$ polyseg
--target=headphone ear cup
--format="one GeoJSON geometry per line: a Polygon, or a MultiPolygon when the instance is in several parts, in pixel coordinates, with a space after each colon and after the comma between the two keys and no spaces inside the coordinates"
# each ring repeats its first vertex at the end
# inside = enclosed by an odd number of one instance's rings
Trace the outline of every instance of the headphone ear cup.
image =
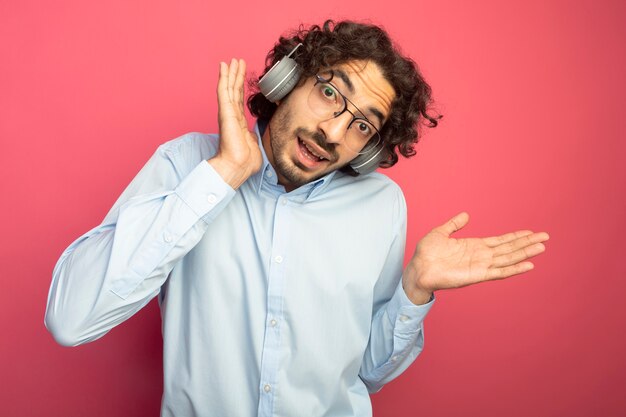
{"type": "Polygon", "coordinates": [[[259,88],[262,94],[271,102],[275,103],[285,97],[296,85],[301,75],[301,71],[295,60],[289,57],[284,57],[275,64],[259,81],[259,88]]]}
{"type": "Polygon", "coordinates": [[[361,154],[360,154],[349,163],[350,167],[356,172],[361,175],[367,174],[376,170],[381,162],[387,159],[388,153],[382,141],[378,144],[374,145],[370,144],[366,145],[361,154]]]}

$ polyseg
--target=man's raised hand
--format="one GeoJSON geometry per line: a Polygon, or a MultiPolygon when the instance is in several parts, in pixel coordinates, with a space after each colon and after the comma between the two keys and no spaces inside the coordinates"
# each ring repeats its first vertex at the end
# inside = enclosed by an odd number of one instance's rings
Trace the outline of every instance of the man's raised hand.
{"type": "Polygon", "coordinates": [[[524,230],[486,238],[468,238],[456,239],[449,236],[464,227],[469,222],[469,215],[464,212],[455,216],[447,222],[431,231],[418,243],[415,254],[407,266],[403,276],[403,286],[410,299],[416,304],[422,304],[428,301],[433,291],[444,289],[457,288],[485,281],[505,278],[532,270],[534,266],[528,259],[544,252],[545,247],[542,243],[550,238],[546,232],[534,233],[528,230],[524,230]]]}
{"type": "Polygon", "coordinates": [[[257,136],[249,130],[244,111],[244,85],[246,69],[246,63],[242,60],[232,59],[230,65],[220,62],[220,74],[217,88],[218,106],[218,119],[220,134],[220,140],[219,149],[216,155],[208,161],[213,167],[232,188],[236,189],[252,175],[259,170],[262,164],[262,155],[258,143],[257,136]]]}

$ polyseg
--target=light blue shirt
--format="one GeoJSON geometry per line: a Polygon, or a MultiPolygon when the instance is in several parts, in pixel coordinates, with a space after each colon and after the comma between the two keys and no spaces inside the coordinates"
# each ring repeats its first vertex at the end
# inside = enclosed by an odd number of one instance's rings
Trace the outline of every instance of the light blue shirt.
{"type": "Polygon", "coordinates": [[[288,193],[277,182],[276,173],[264,154],[263,168],[236,191],[229,187],[206,161],[216,154],[219,136],[191,133],[161,145],[107,214],[102,224],[83,235],[63,252],[54,270],[44,323],[60,344],[71,346],[95,340],[128,318],[158,295],[162,313],[164,348],[164,391],[161,416],[372,416],[369,395],[405,370],[423,349],[423,321],[432,304],[414,306],[402,290],[401,277],[405,247],[406,203],[399,187],[379,172],[354,178],[337,171],[288,193]]]}

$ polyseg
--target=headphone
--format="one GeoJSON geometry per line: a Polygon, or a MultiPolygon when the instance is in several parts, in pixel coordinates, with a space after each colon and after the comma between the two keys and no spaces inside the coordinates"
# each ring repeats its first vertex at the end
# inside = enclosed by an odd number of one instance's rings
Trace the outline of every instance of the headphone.
{"type": "MultiPolygon", "coordinates": [[[[291,52],[273,65],[270,69],[258,82],[260,91],[270,102],[275,103],[285,97],[295,87],[301,76],[301,71],[296,62],[291,56],[303,43],[299,43],[291,52]]],[[[388,153],[382,141],[377,144],[370,142],[364,147],[360,154],[349,163],[350,167],[359,174],[363,175],[374,171],[379,165],[379,163],[387,159],[388,153]]]]}

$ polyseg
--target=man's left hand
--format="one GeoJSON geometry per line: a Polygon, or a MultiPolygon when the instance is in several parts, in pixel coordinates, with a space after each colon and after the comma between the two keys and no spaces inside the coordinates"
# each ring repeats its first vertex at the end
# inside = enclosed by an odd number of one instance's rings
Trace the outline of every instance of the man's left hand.
{"type": "Polygon", "coordinates": [[[403,276],[403,287],[410,300],[415,304],[423,304],[429,301],[433,292],[437,290],[457,288],[481,282],[505,278],[532,270],[534,265],[527,260],[545,251],[545,246],[541,243],[549,239],[549,235],[544,232],[537,233],[527,230],[523,230],[492,237],[455,239],[449,236],[464,227],[469,222],[469,214],[462,212],[430,232],[418,243],[415,254],[407,266],[403,276]]]}

